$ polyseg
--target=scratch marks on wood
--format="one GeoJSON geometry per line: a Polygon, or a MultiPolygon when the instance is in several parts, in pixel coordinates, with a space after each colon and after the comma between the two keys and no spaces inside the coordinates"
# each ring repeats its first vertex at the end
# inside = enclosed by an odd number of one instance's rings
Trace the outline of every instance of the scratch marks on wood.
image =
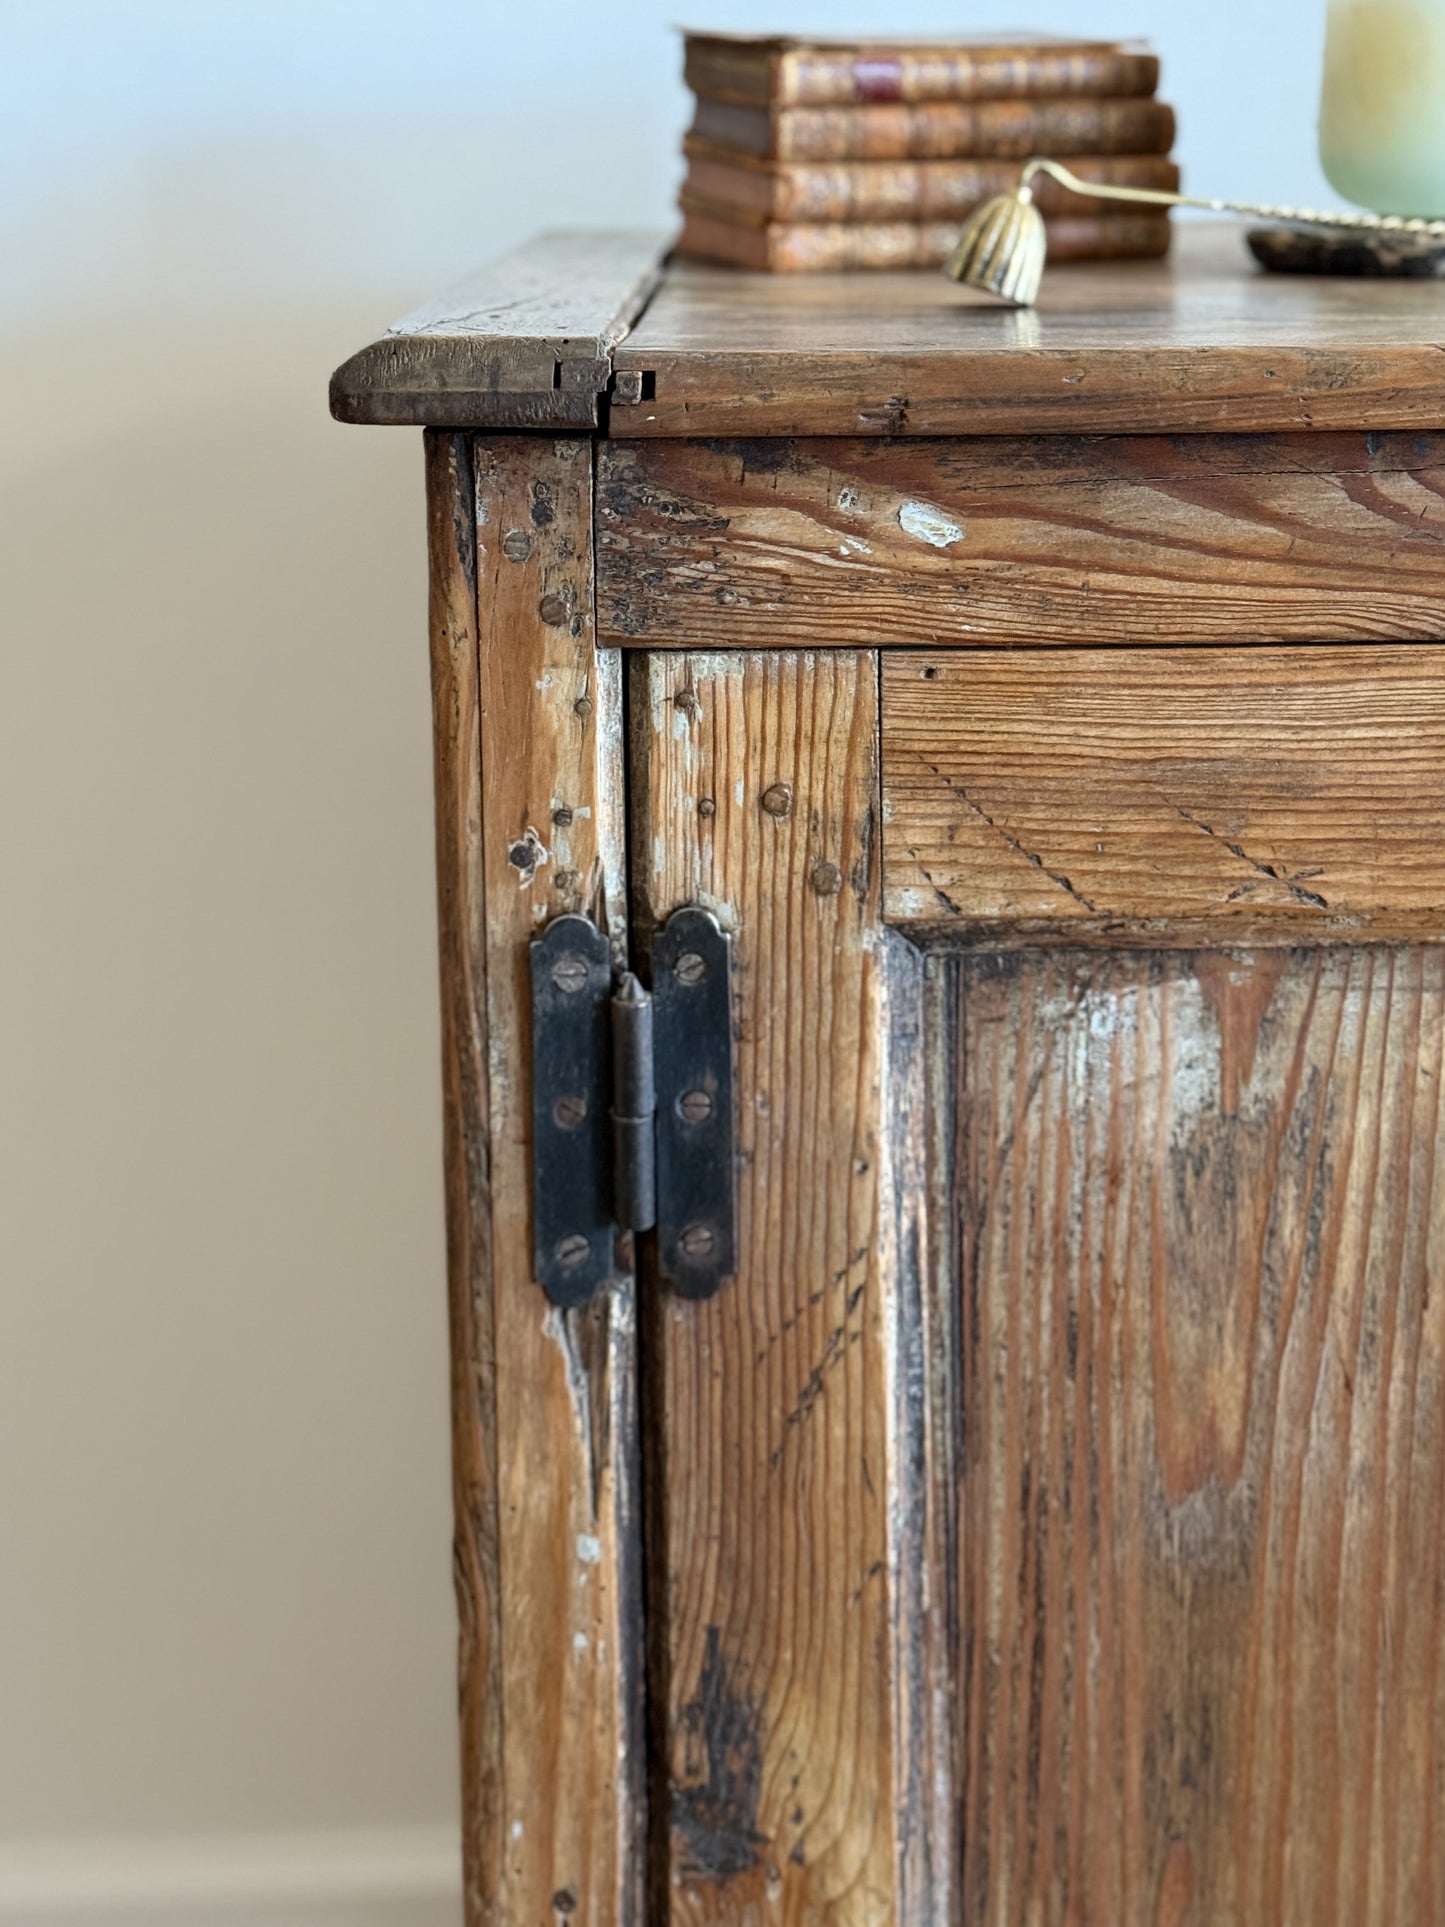
{"type": "MultiPolygon", "coordinates": [[[[1278,866],[1260,860],[1249,854],[1240,843],[1225,836],[1181,805],[1175,806],[1179,816],[1208,836],[1219,840],[1230,853],[1254,871],[1258,877],[1277,884],[1299,903],[1311,908],[1328,909],[1328,902],[1321,894],[1302,888],[1304,879],[1315,877],[1323,873],[1320,866],[1296,872],[1291,876],[1283,875],[1278,866]]],[[[1231,891],[1225,901],[1234,902],[1259,886],[1245,883],[1231,891]]]]}
{"type": "MultiPolygon", "coordinates": [[[[937,765],[930,762],[925,764],[942,781],[946,783],[956,798],[1024,861],[1047,877],[1053,884],[1092,913],[1096,906],[1076,889],[1069,878],[1052,869],[1037,852],[1026,847],[1022,841],[991,815],[967,791],[962,784],[947,777],[937,765]]],[[[946,904],[950,899],[935,884],[935,890],[946,904]]]]}
{"type": "Polygon", "coordinates": [[[883,655],[885,906],[890,920],[979,944],[1011,945],[1059,935],[1080,941],[1194,944],[1424,940],[1436,929],[1445,892],[1445,646],[1424,644],[1361,648],[990,651],[883,655]]]}

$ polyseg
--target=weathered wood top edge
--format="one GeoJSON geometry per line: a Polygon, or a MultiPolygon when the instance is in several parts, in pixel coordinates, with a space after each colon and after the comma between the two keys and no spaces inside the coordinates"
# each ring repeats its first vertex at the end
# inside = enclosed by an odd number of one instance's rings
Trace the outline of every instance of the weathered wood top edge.
{"type": "Polygon", "coordinates": [[[1062,264],[1047,269],[1038,309],[1014,312],[935,273],[771,275],[676,261],[614,365],[638,403],[612,409],[608,432],[614,437],[1248,432],[1295,429],[1428,429],[1445,427],[1445,282],[1266,274],[1251,261],[1236,223],[1179,225],[1170,257],[1158,262],[1062,264]]]}
{"type": "Polygon", "coordinates": [[[1049,269],[1038,309],[1012,312],[933,273],[763,275],[665,257],[669,238],[660,229],[560,230],[541,234],[411,315],[341,366],[332,381],[332,411],[340,421],[475,429],[605,430],[613,437],[950,436],[1445,429],[1445,281],[1266,275],[1251,262],[1237,225],[1182,226],[1166,262],[1063,264],[1049,269]]]}
{"type": "Polygon", "coordinates": [[[341,365],[331,379],[330,406],[335,419],[348,423],[473,428],[580,429],[597,425],[600,399],[611,376],[613,351],[639,316],[657,285],[670,235],[660,229],[624,229],[546,231],[486,265],[466,281],[405,317],[341,365]]]}

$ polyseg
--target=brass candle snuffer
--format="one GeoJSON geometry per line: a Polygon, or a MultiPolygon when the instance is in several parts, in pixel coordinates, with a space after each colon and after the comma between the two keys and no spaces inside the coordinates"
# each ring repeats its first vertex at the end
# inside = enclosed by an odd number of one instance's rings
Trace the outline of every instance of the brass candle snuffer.
{"type": "Polygon", "coordinates": [[[1030,185],[1034,174],[1046,173],[1068,191],[1095,199],[1257,216],[1288,227],[1353,232],[1445,246],[1445,221],[1340,211],[1325,211],[1190,197],[1177,193],[1083,181],[1055,160],[1035,156],[1025,163],[1015,190],[981,204],[965,225],[943,271],[952,278],[984,291],[1015,307],[1031,307],[1036,301],[1046,258],[1046,229],[1030,185]]]}

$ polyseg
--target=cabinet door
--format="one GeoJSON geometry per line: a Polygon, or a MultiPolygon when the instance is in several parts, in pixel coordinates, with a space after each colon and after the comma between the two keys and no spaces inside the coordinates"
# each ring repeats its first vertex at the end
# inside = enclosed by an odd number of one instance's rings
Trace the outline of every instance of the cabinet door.
{"type": "Polygon", "coordinates": [[[734,933],[739,1273],[705,1303],[646,1293],[653,1918],[681,1922],[1359,1924],[1445,1919],[1443,1605],[1445,1590],[1445,1172],[1437,1184],[1445,1071],[1445,650],[1422,648],[645,655],[632,670],[636,934],[686,901],[709,904],[734,933]]]}

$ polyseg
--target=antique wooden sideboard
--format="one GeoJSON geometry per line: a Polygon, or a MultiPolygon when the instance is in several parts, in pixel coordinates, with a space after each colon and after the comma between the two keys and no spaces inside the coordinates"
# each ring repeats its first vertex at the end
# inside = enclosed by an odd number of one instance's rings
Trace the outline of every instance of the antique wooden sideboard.
{"type": "Polygon", "coordinates": [[[1445,1920],[1445,405],[1445,284],[1267,277],[1223,227],[1182,231],[1169,264],[1051,269],[1037,312],[1006,312],[934,275],[770,278],[665,261],[654,235],[546,235],[353,357],[332,384],[340,419],[426,428],[468,1921],[494,1923],[1160,1927],[1408,1927],[1445,1920]]]}

